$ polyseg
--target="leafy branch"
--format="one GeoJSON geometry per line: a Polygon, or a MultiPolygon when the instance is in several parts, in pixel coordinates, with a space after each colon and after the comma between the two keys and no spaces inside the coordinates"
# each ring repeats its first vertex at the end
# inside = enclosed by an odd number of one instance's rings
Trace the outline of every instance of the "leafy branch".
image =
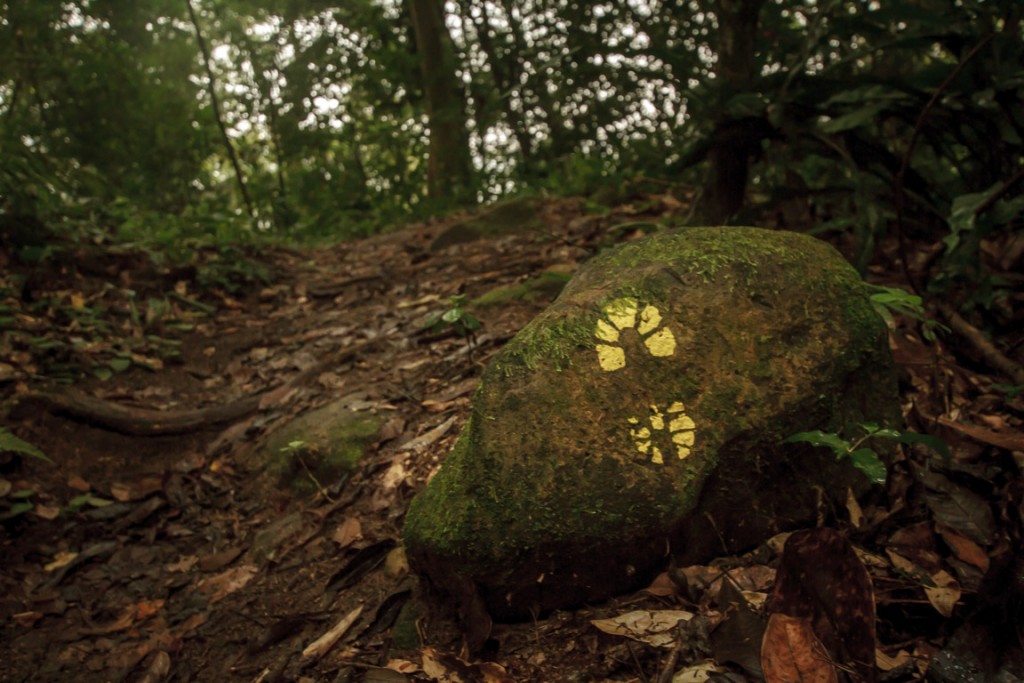
{"type": "Polygon", "coordinates": [[[802,442],[817,446],[830,448],[838,460],[849,458],[854,467],[860,471],[874,484],[884,484],[886,480],[886,466],[876,451],[865,443],[874,438],[886,439],[903,444],[920,443],[927,446],[948,460],[951,456],[947,445],[942,439],[929,435],[912,432],[903,432],[889,428],[882,428],[874,423],[861,423],[856,426],[863,431],[862,435],[852,440],[845,439],[837,434],[817,430],[793,434],[781,443],[791,443],[802,442]]]}

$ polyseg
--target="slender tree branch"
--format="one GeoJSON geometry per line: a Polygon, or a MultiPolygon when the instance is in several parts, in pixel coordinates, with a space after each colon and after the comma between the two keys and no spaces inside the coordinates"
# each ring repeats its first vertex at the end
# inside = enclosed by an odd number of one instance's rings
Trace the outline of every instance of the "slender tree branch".
{"type": "Polygon", "coordinates": [[[217,124],[221,134],[230,161],[233,167],[240,192],[248,213],[252,219],[256,220],[256,213],[245,182],[245,177],[222,116],[220,105],[215,86],[216,82],[212,68],[210,54],[191,0],[185,0],[191,22],[194,28],[198,45],[202,54],[205,68],[208,79],[208,91],[217,124]]]}
{"type": "Polygon", "coordinates": [[[948,304],[943,303],[938,307],[943,316],[949,324],[951,329],[967,341],[989,366],[1009,377],[1015,384],[1024,385],[1024,368],[1005,355],[997,348],[976,328],[968,322],[948,304]]]}

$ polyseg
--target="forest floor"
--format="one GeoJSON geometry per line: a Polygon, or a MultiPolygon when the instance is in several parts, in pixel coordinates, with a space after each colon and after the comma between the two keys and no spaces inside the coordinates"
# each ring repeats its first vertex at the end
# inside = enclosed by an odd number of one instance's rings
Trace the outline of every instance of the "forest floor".
{"type": "MultiPolygon", "coordinates": [[[[523,624],[495,624],[483,653],[467,654],[451,618],[410,597],[415,586],[398,543],[407,504],[442,462],[465,421],[481,369],[508,339],[551,301],[545,296],[471,310],[483,324],[473,345],[455,333],[425,329],[424,321],[458,294],[470,299],[548,272],[568,273],[608,243],[639,237],[643,228],[684,214],[684,201],[652,193],[600,214],[587,214],[582,199],[547,200],[538,207],[541,228],[432,249],[432,242],[461,218],[457,216],[319,250],[273,249],[251,254],[272,276],[233,295],[217,286],[197,288],[202,269],[173,269],[131,250],[100,249],[40,266],[22,266],[3,252],[0,396],[10,410],[3,426],[47,455],[53,463],[7,449],[0,465],[0,681],[632,681],[705,680],[716,658],[720,680],[757,680],[764,613],[778,562],[777,544],[706,567],[674,568],[637,593],[523,624]],[[318,493],[299,498],[263,470],[267,438],[303,412],[341,399],[383,418],[384,429],[353,475],[342,483],[317,482],[318,493]],[[655,617],[685,611],[699,616],[692,631],[639,624],[638,610],[655,617]],[[62,372],[76,379],[63,385],[46,379],[62,372]]],[[[994,589],[1012,618],[1024,587],[1000,569],[1019,561],[1024,493],[1024,404],[967,326],[925,342],[919,320],[898,316],[891,337],[908,429],[936,434],[950,445],[952,461],[910,447],[892,468],[886,488],[835,521],[869,570],[878,617],[876,662],[881,680],[915,680],[994,589]]],[[[894,286],[900,279],[894,245],[883,244],[869,280],[894,286]]],[[[1020,325],[1020,291],[1006,303],[1005,331],[1020,325]]],[[[939,246],[914,245],[919,264],[939,246]]],[[[827,571],[827,562],[813,561],[807,571],[827,571]]],[[[1006,349],[1018,340],[995,339],[1006,349]]]]}

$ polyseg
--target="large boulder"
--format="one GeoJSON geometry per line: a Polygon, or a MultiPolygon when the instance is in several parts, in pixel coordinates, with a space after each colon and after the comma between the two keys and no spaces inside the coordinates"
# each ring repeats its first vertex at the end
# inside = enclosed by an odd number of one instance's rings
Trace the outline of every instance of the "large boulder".
{"type": "Polygon", "coordinates": [[[900,418],[884,322],[875,314],[859,276],[831,246],[805,235],[752,228],[691,228],[657,234],[600,254],[579,270],[558,299],[508,343],[485,371],[463,434],[435,477],[409,508],[403,536],[411,566],[460,603],[464,614],[483,607],[497,619],[515,619],[606,597],[648,581],[672,553],[680,563],[698,562],[753,546],[776,532],[814,520],[820,511],[867,485],[865,478],[823,449],[779,443],[794,433],[815,429],[842,432],[846,424],[869,421],[891,424],[900,418]]]}

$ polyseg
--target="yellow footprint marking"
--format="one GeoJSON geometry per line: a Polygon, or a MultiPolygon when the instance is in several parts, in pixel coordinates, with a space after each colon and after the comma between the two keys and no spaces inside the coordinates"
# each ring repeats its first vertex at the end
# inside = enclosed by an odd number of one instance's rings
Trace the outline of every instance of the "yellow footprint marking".
{"type": "MultiPolygon", "coordinates": [[[[655,404],[650,405],[650,413],[643,425],[640,417],[628,417],[628,422],[633,426],[630,430],[630,434],[638,451],[646,456],[650,456],[652,463],[664,464],[664,457],[661,447],[654,444],[654,433],[667,430],[671,443],[680,461],[690,455],[695,441],[695,423],[685,412],[684,403],[676,401],[663,411],[655,404]]],[[[667,444],[662,439],[662,445],[668,448],[667,444]]]]}
{"type": "Polygon", "coordinates": [[[602,369],[609,372],[621,369],[626,365],[625,352],[620,343],[620,332],[629,328],[635,328],[649,352],[655,357],[666,357],[674,354],[676,343],[674,335],[668,327],[661,327],[662,319],[660,311],[652,305],[647,305],[641,310],[636,299],[625,297],[610,302],[603,310],[604,318],[597,320],[595,335],[602,342],[596,345],[599,363],[602,369]]]}

